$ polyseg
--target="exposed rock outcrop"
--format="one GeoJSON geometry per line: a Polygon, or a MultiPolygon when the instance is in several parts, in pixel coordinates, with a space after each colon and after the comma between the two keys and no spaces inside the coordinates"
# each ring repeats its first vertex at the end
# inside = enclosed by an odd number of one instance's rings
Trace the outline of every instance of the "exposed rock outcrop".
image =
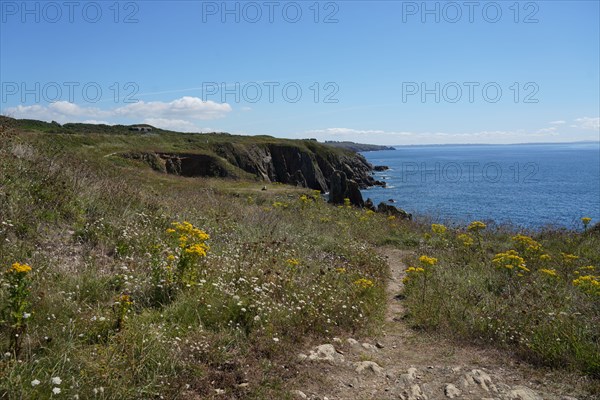
{"type": "Polygon", "coordinates": [[[331,177],[330,193],[329,198],[329,202],[335,204],[343,204],[346,198],[350,200],[350,204],[360,207],[364,207],[364,202],[358,185],[353,179],[348,179],[345,173],[341,171],[334,171],[331,177]]]}
{"type": "Polygon", "coordinates": [[[185,153],[147,152],[125,154],[126,157],[142,160],[158,171],[187,176],[231,177],[254,176],[261,180],[295,185],[325,192],[330,190],[332,176],[336,170],[345,174],[350,192],[346,196],[357,205],[363,205],[360,189],[379,184],[371,175],[372,167],[362,155],[345,150],[332,148],[314,141],[268,140],[261,138],[254,141],[222,142],[207,145],[208,149],[202,151],[202,154],[185,153]]]}
{"type": "Polygon", "coordinates": [[[381,202],[377,207],[377,211],[381,213],[385,213],[396,217],[400,219],[406,219],[411,220],[412,218],[412,214],[408,213],[405,211],[394,206],[386,204],[385,202],[381,202]]]}

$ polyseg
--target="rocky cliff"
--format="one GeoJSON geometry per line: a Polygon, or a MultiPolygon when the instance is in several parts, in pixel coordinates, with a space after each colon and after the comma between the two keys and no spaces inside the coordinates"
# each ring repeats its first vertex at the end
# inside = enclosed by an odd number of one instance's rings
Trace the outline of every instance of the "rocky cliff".
{"type": "Polygon", "coordinates": [[[186,176],[240,177],[250,174],[268,182],[277,182],[305,187],[324,192],[329,191],[332,177],[335,171],[341,171],[350,179],[356,182],[361,189],[381,183],[374,180],[371,174],[373,168],[362,155],[349,151],[332,148],[316,142],[308,141],[260,141],[255,141],[211,143],[203,154],[156,152],[141,152],[124,154],[126,157],[143,160],[158,171],[186,176]]]}

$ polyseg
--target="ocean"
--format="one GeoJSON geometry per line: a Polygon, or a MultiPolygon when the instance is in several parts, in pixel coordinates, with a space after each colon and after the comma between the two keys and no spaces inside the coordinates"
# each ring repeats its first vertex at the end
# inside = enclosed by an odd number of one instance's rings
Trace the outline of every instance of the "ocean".
{"type": "Polygon", "coordinates": [[[391,168],[386,171],[374,173],[375,178],[387,182],[387,188],[374,187],[362,191],[363,197],[372,199],[375,204],[386,201],[413,214],[416,218],[427,217],[434,221],[449,224],[464,224],[475,219],[498,224],[510,224],[518,228],[537,229],[551,226],[578,229],[582,228],[581,217],[592,217],[591,225],[600,221],[600,143],[581,143],[555,144],[414,146],[396,146],[396,150],[375,151],[362,153],[373,165],[384,165],[391,168]]]}

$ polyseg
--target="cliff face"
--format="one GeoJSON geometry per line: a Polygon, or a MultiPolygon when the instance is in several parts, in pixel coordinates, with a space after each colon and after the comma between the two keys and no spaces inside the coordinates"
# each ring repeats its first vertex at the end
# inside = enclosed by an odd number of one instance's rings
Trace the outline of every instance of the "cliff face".
{"type": "Polygon", "coordinates": [[[354,180],[362,189],[377,183],[371,175],[372,167],[362,155],[337,149],[333,149],[315,142],[304,141],[297,144],[289,142],[243,143],[236,142],[212,144],[207,154],[151,152],[125,154],[124,157],[142,160],[158,171],[191,177],[195,176],[238,177],[249,174],[268,182],[277,182],[305,187],[324,192],[329,191],[331,184],[331,177],[335,171],[344,172],[348,179],[354,180]]]}
{"type": "Polygon", "coordinates": [[[213,151],[233,165],[245,171],[256,175],[267,181],[298,185],[325,192],[329,190],[334,170],[343,171],[349,178],[354,180],[363,188],[374,185],[375,181],[370,174],[373,168],[362,155],[356,153],[335,151],[321,144],[309,142],[300,147],[291,144],[269,143],[257,145],[237,144],[228,143],[216,145],[213,151]]]}

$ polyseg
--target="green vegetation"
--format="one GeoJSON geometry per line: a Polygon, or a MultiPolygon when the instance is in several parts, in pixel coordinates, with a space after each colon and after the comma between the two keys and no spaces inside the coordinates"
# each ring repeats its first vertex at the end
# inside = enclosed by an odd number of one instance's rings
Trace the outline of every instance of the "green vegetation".
{"type": "Polygon", "coordinates": [[[217,389],[248,398],[283,397],[285,379],[294,374],[296,351],[303,345],[320,338],[375,329],[383,311],[386,269],[382,260],[375,256],[368,235],[385,218],[348,207],[330,207],[317,192],[273,183],[263,192],[264,182],[181,177],[158,173],[138,162],[105,155],[153,142],[155,148],[184,146],[186,136],[170,143],[168,138],[127,135],[68,135],[5,130],[0,145],[0,262],[4,286],[0,298],[3,311],[0,330],[0,397],[42,399],[60,391],[61,396],[103,399],[211,397],[217,389]],[[21,283],[17,294],[8,289],[17,273],[21,283]]]}
{"type": "MultiPolygon", "coordinates": [[[[431,231],[426,233],[418,252],[422,257],[409,260],[405,287],[411,320],[417,327],[445,332],[459,338],[465,338],[511,350],[530,361],[552,366],[578,369],[598,378],[600,373],[600,236],[597,231],[580,233],[551,231],[542,231],[529,236],[500,229],[488,229],[483,223],[475,221],[465,229],[451,230],[433,223],[431,231]]],[[[587,226],[590,221],[583,217],[583,225],[587,226]]]]}
{"type": "MultiPolygon", "coordinates": [[[[474,226],[469,230],[454,230],[411,222],[347,206],[326,205],[318,192],[274,183],[265,185],[255,179],[185,178],[153,171],[143,161],[111,156],[115,153],[142,151],[207,151],[206,141],[246,142],[278,139],[166,133],[145,134],[125,132],[54,133],[4,120],[0,132],[0,267],[3,285],[0,294],[0,398],[46,399],[57,393],[66,398],[139,399],[158,398],[209,398],[222,389],[231,397],[284,399],[298,368],[296,355],[304,345],[338,336],[376,333],[385,308],[386,265],[373,248],[385,244],[414,250],[406,293],[412,322],[425,329],[450,329],[460,338],[475,338],[512,349],[533,361],[598,374],[600,303],[593,281],[600,263],[599,236],[593,228],[584,232],[541,232],[532,239],[510,239],[517,233],[474,226]]],[[[294,146],[316,146],[308,141],[285,141],[294,146]]]]}

